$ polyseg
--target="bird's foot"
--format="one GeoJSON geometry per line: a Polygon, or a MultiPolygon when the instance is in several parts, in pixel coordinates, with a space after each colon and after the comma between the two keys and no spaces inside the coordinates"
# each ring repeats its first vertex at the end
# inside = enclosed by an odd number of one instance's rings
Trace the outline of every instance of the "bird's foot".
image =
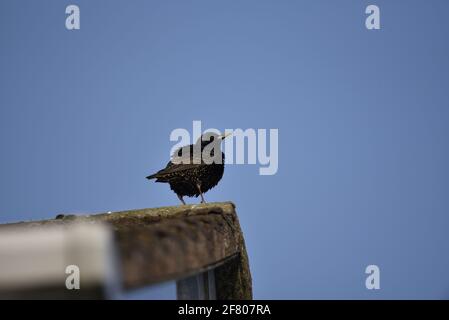
{"type": "Polygon", "coordinates": [[[177,195],[179,199],[182,203],[184,205],[186,205],[185,201],[183,200],[183,196],[177,195]]]}
{"type": "Polygon", "coordinates": [[[203,192],[202,192],[200,184],[197,184],[197,188],[201,197],[201,203],[206,203],[205,199],[204,198],[203,192]]]}

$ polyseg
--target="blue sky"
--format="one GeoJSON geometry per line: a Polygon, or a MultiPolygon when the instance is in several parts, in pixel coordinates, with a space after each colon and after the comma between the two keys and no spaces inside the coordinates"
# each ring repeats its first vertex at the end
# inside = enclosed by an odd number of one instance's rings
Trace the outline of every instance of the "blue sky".
{"type": "MultiPolygon", "coordinates": [[[[236,205],[249,252],[255,298],[275,299],[332,298],[342,299],[415,298],[449,298],[449,193],[449,52],[448,1],[254,1],[42,1],[4,0],[0,1],[0,196],[0,223],[53,217],[60,213],[89,213],[179,204],[169,187],[149,182],[143,178],[166,164],[171,146],[170,133],[175,128],[191,129],[193,120],[201,120],[204,128],[279,128],[279,171],[273,176],[259,176],[257,165],[227,165],[222,183],[205,195],[208,202],[232,200],[236,205]],[[381,9],[381,30],[369,31],[365,28],[365,7],[376,3],[381,9]],[[381,267],[381,290],[366,290],[364,268],[372,263],[381,267]],[[81,11],[81,30],[65,30],[65,6],[77,3],[81,11]]],[[[171,297],[173,285],[160,289],[160,297],[171,297]]]]}

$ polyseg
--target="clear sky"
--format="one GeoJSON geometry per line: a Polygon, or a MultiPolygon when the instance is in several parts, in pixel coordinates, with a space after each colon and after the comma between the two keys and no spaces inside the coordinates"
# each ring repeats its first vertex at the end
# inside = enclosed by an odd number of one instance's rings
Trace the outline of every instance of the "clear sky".
{"type": "MultiPolygon", "coordinates": [[[[259,176],[257,165],[227,165],[222,182],[205,196],[209,202],[231,200],[236,204],[249,253],[255,298],[356,298],[363,299],[394,298],[449,298],[449,33],[449,1],[353,1],[219,0],[159,1],[49,1],[0,0],[0,223],[53,217],[60,213],[87,213],[172,205],[180,202],[167,186],[147,181],[145,176],[165,166],[172,143],[168,137],[174,128],[191,129],[193,120],[201,120],[205,128],[279,128],[279,170],[275,176],[259,176]],[[81,10],[81,30],[69,31],[65,28],[65,6],[77,3],[81,10]],[[371,3],[381,7],[381,31],[365,29],[365,7],[371,3]],[[380,266],[381,290],[365,289],[365,267],[371,264],[380,266]]],[[[159,297],[169,297],[173,288],[168,286],[159,297]]]]}

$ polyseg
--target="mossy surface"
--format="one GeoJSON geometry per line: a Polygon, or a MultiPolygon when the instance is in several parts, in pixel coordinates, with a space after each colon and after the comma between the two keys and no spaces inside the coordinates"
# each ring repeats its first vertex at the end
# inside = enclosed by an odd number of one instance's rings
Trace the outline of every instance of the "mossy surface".
{"type": "Polygon", "coordinates": [[[164,281],[181,279],[193,274],[216,267],[216,278],[217,298],[222,299],[252,299],[252,287],[250,270],[243,236],[235,210],[235,205],[231,202],[175,206],[132,210],[88,215],[69,215],[59,214],[53,219],[6,224],[1,227],[39,228],[56,225],[62,225],[69,228],[72,223],[82,222],[87,223],[102,223],[110,226],[113,231],[122,271],[123,284],[125,288],[136,288],[164,281]]]}

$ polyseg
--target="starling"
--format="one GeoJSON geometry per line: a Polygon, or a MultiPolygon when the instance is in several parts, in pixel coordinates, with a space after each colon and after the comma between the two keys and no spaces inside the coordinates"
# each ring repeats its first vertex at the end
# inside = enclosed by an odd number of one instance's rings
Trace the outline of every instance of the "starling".
{"type": "Polygon", "coordinates": [[[169,183],[171,189],[176,193],[182,204],[185,204],[183,196],[194,197],[201,196],[201,203],[205,203],[204,194],[219,183],[224,173],[224,154],[221,150],[221,142],[230,134],[219,135],[212,133],[205,133],[200,137],[196,143],[182,147],[175,151],[171,161],[169,161],[166,167],[156,173],[145,177],[150,180],[155,178],[157,182],[169,183]]]}

